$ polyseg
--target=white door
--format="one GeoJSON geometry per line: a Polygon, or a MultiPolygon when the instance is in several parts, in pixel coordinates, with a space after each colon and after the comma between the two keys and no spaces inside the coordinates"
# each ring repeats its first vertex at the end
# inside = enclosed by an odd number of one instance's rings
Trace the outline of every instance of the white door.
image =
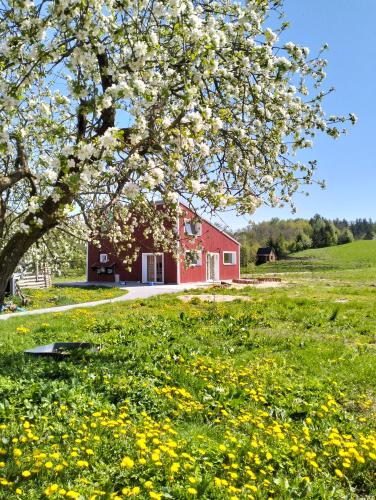
{"type": "Polygon", "coordinates": [[[145,283],[151,282],[162,283],[164,282],[164,255],[160,253],[155,254],[153,253],[142,253],[142,282],[145,283]]]}
{"type": "Polygon", "coordinates": [[[208,251],[206,261],[206,277],[207,281],[219,281],[219,254],[217,253],[209,253],[208,251]]]}

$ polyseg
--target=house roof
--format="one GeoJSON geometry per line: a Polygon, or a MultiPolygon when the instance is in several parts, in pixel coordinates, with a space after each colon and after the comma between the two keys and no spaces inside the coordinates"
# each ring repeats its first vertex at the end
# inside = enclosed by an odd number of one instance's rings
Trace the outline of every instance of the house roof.
{"type": "Polygon", "coordinates": [[[274,249],[271,247],[260,247],[257,252],[257,255],[271,255],[269,254],[274,253],[274,249]]]}

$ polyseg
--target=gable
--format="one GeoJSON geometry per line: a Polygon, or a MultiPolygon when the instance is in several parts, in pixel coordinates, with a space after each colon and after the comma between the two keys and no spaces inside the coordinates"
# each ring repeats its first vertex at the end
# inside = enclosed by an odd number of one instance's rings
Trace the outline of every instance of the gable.
{"type": "Polygon", "coordinates": [[[234,238],[228,234],[224,231],[215,226],[214,224],[205,218],[196,213],[195,211],[187,206],[181,202],[179,204],[182,209],[186,212],[189,217],[185,216],[180,217],[179,226],[182,222],[184,225],[184,219],[197,217],[201,222],[206,224],[210,227],[210,231],[212,231],[218,233],[222,236],[239,246],[240,246],[240,243],[234,238]]]}

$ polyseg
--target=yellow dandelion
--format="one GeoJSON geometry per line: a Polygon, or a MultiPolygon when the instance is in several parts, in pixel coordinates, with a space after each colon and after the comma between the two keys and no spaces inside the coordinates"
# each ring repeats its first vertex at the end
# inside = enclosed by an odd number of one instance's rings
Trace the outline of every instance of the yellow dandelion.
{"type": "Polygon", "coordinates": [[[45,496],[50,496],[52,495],[59,490],[59,486],[56,484],[52,484],[46,488],[44,492],[47,495],[45,496]]]}
{"type": "Polygon", "coordinates": [[[77,463],[77,466],[84,468],[89,466],[89,463],[87,461],[83,460],[79,460],[75,463],[77,463]]]}
{"type": "Polygon", "coordinates": [[[72,490],[70,490],[66,493],[66,497],[70,498],[77,499],[80,497],[80,493],[76,492],[72,490]]]}
{"type": "Polygon", "coordinates": [[[121,466],[122,467],[129,469],[133,468],[134,466],[134,462],[130,457],[126,456],[122,459],[121,466]]]}
{"type": "Polygon", "coordinates": [[[30,329],[25,327],[20,326],[22,327],[17,327],[16,330],[18,333],[25,334],[30,332],[30,329]]]}
{"type": "Polygon", "coordinates": [[[162,498],[162,494],[151,491],[149,493],[150,498],[154,499],[155,500],[161,500],[162,498]]]}
{"type": "Polygon", "coordinates": [[[180,464],[176,462],[172,464],[170,468],[171,473],[173,473],[178,472],[180,468],[180,464]]]}

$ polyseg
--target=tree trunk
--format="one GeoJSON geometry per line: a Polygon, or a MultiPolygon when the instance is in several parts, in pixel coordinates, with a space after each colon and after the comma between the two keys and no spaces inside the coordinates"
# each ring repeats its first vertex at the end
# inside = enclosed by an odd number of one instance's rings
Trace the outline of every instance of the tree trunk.
{"type": "Polygon", "coordinates": [[[37,228],[33,229],[32,232],[27,234],[19,232],[12,237],[0,253],[0,308],[4,303],[5,295],[8,282],[22,258],[32,245],[57,224],[54,224],[49,227],[37,228]]]}

